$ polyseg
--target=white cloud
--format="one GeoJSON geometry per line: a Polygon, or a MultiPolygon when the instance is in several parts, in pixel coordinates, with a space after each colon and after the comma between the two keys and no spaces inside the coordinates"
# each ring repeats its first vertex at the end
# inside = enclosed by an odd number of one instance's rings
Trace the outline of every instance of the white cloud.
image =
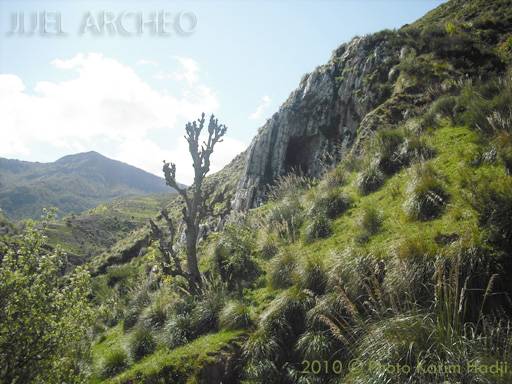
{"type": "Polygon", "coordinates": [[[160,65],[159,64],[157,61],[145,59],[141,59],[136,62],[136,65],[141,66],[147,65],[148,66],[152,66],[156,67],[160,65]]]}
{"type": "Polygon", "coordinates": [[[271,98],[267,95],[266,95],[262,97],[262,98],[259,105],[257,107],[254,112],[249,115],[249,119],[256,120],[257,120],[263,117],[263,115],[270,105],[271,102],[271,98]]]}
{"type": "MultiPolygon", "coordinates": [[[[184,122],[196,119],[202,112],[210,113],[218,110],[219,102],[214,91],[200,81],[200,67],[192,58],[176,58],[180,66],[180,70],[173,72],[176,83],[172,84],[172,92],[155,90],[130,67],[114,59],[95,53],[85,54],[81,53],[69,59],[56,59],[51,64],[59,70],[74,74],[71,80],[57,82],[39,81],[32,90],[27,90],[21,78],[12,74],[0,74],[0,156],[25,157],[37,146],[45,145],[62,153],[71,153],[94,149],[101,143],[102,148],[108,148],[106,155],[126,162],[160,175],[162,159],[174,160],[181,170],[179,175],[184,182],[190,182],[191,174],[186,145],[178,141],[170,144],[161,142],[153,137],[163,130],[170,130],[170,137],[181,137],[184,122]]],[[[214,168],[218,169],[244,148],[242,142],[225,139],[218,157],[214,154],[214,168]]]]}
{"type": "Polygon", "coordinates": [[[164,71],[159,71],[154,77],[159,80],[165,80],[184,81],[191,85],[196,84],[199,78],[200,67],[198,63],[193,59],[185,57],[176,56],[175,59],[179,62],[181,67],[179,71],[168,72],[164,71]]]}

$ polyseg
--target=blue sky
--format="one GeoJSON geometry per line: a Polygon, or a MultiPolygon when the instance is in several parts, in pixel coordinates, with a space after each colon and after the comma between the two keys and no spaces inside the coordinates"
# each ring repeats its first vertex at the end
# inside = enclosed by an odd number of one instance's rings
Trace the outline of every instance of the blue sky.
{"type": "MultiPolygon", "coordinates": [[[[200,111],[213,112],[228,126],[228,137],[214,158],[214,170],[218,169],[249,144],[257,130],[277,109],[299,82],[303,74],[326,62],[335,48],[355,36],[401,26],[416,19],[443,2],[439,0],[293,1],[138,1],[0,1],[0,142],[0,156],[33,161],[51,161],[70,153],[94,150],[160,175],[161,161],[165,159],[177,162],[179,177],[185,182],[190,181],[190,166],[182,136],[184,123],[198,115],[200,111]],[[89,29],[80,34],[84,20],[99,22],[104,12],[119,18],[123,11],[136,13],[146,20],[155,12],[165,11],[169,15],[171,36],[153,35],[148,25],[139,36],[122,36],[119,31],[94,36],[89,29]],[[36,11],[59,12],[65,37],[9,35],[11,16],[23,12],[26,22],[36,11]],[[173,19],[182,12],[182,29],[190,31],[192,14],[197,24],[189,36],[178,35],[173,19]]],[[[130,28],[137,15],[123,19],[130,28]]]]}

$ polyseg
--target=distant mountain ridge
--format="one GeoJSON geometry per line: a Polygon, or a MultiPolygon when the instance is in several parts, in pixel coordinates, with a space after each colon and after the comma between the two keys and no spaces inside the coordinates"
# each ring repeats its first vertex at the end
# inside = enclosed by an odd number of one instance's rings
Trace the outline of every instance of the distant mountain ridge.
{"type": "Polygon", "coordinates": [[[6,215],[14,219],[29,218],[39,218],[44,207],[57,207],[60,214],[77,213],[122,196],[155,194],[153,193],[173,192],[165,183],[164,179],[125,163],[105,157],[99,153],[93,151],[64,156],[53,163],[42,163],[0,158],[0,207],[6,215]]]}

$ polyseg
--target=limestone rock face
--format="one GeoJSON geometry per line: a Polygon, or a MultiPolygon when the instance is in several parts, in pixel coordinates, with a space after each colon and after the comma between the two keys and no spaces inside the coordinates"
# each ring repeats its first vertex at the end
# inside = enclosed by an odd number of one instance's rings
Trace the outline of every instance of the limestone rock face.
{"type": "Polygon", "coordinates": [[[324,160],[335,153],[341,156],[352,146],[358,133],[361,129],[360,124],[364,117],[389,96],[392,82],[396,80],[397,76],[389,76],[390,71],[399,60],[402,46],[393,47],[386,38],[373,36],[357,37],[350,42],[339,47],[333,54],[328,63],[319,67],[302,78],[299,86],[273,116],[261,128],[248,149],[244,170],[238,186],[234,204],[235,209],[242,210],[257,206],[264,200],[265,186],[272,183],[277,177],[292,170],[301,171],[308,176],[317,176],[322,172],[324,160]]]}

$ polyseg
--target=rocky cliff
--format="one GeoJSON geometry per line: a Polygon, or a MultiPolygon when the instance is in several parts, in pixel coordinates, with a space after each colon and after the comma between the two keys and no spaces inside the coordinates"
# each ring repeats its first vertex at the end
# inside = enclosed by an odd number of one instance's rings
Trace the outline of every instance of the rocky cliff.
{"type": "Polygon", "coordinates": [[[407,25],[396,31],[385,31],[363,37],[357,37],[335,50],[329,62],[303,77],[298,87],[272,117],[260,129],[247,151],[245,165],[238,187],[234,204],[235,209],[242,210],[257,206],[264,200],[266,188],[279,176],[293,170],[312,176],[318,176],[326,161],[338,160],[378,128],[397,124],[418,113],[441,92],[449,89],[449,83],[502,70],[499,59],[489,48],[500,44],[508,30],[491,37],[488,32],[494,31],[496,26],[488,24],[480,15],[488,13],[493,17],[497,9],[504,9],[495,5],[510,0],[474,1],[468,6],[461,0],[452,0],[427,15],[413,24],[407,25]],[[474,21],[475,14],[472,10],[477,5],[479,9],[479,19],[474,21]]]}
{"type": "Polygon", "coordinates": [[[264,186],[271,183],[278,176],[292,170],[299,170],[308,175],[315,176],[320,174],[326,155],[341,149],[341,156],[353,145],[362,119],[389,96],[390,85],[397,78],[391,69],[399,61],[400,49],[392,46],[384,39],[377,39],[373,36],[355,38],[337,49],[328,63],[319,67],[311,73],[304,76],[298,88],[291,94],[287,100],[259,131],[248,150],[246,166],[238,187],[235,206],[239,209],[249,208],[259,204],[264,197],[264,186]]]}

